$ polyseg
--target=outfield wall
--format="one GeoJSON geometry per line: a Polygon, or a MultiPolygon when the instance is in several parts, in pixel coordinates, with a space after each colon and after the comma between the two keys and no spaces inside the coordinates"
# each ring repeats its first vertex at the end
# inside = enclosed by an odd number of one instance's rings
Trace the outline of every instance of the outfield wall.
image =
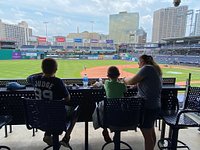
{"type": "Polygon", "coordinates": [[[12,50],[0,49],[0,60],[5,60],[22,59],[42,59],[46,57],[49,57],[59,59],[85,59],[94,60],[99,59],[110,60],[115,59],[119,59],[121,58],[117,55],[112,55],[94,54],[85,55],[81,54],[54,54],[46,52],[44,52],[38,51],[40,52],[30,51],[31,52],[26,51],[12,50]]]}
{"type": "Polygon", "coordinates": [[[0,60],[11,60],[15,59],[13,60],[18,59],[43,59],[45,57],[45,53],[43,52],[23,52],[22,50],[22,52],[18,50],[2,49],[0,49],[0,60]]]}
{"type": "Polygon", "coordinates": [[[0,50],[0,60],[8,60],[12,59],[12,56],[13,50],[9,50],[11,49],[7,50],[0,50]]]}
{"type": "MultiPolygon", "coordinates": [[[[23,51],[7,49],[0,49],[0,60],[7,60],[26,59],[43,59],[47,57],[49,57],[57,59],[72,59],[99,60],[110,60],[117,59],[133,61],[137,61],[137,58],[140,56],[135,56],[131,55],[128,53],[121,53],[120,56],[117,54],[112,55],[96,54],[67,54],[69,53],[63,54],[49,52],[35,51],[23,51]]],[[[198,66],[199,68],[200,64],[200,56],[189,56],[177,55],[173,56],[169,55],[155,55],[154,58],[156,62],[163,64],[187,65],[198,66]]]]}

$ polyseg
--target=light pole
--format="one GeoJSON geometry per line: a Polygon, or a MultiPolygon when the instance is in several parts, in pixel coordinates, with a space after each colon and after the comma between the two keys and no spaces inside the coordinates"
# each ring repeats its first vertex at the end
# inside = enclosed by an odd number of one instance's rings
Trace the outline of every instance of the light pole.
{"type": "Polygon", "coordinates": [[[93,27],[94,21],[90,21],[91,25],[91,40],[93,37],[93,27]]]}
{"type": "Polygon", "coordinates": [[[45,25],[46,37],[46,43],[47,41],[47,26],[48,22],[44,21],[46,22],[43,22],[45,25]]]}
{"type": "Polygon", "coordinates": [[[91,27],[92,30],[91,31],[93,34],[93,27],[94,21],[90,21],[92,29],[91,27]]]}
{"type": "Polygon", "coordinates": [[[92,43],[91,42],[93,38],[93,27],[94,21],[90,21],[91,25],[91,30],[90,43],[90,48],[91,50],[92,43]]]}

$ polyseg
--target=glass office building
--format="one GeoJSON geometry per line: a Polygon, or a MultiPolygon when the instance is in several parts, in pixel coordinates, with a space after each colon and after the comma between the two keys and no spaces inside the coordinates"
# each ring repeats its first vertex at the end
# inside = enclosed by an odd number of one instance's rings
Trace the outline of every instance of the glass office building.
{"type": "Polygon", "coordinates": [[[113,41],[117,44],[124,43],[130,43],[130,39],[131,41],[134,37],[135,30],[136,31],[139,27],[139,13],[133,13],[121,12],[118,14],[113,14],[109,16],[109,38],[115,40],[113,41]]]}

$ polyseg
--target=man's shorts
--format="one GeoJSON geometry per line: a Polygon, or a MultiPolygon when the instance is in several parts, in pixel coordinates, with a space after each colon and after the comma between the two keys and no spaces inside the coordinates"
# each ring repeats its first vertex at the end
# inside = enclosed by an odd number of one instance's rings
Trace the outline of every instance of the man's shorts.
{"type": "Polygon", "coordinates": [[[153,127],[154,127],[154,123],[156,119],[158,119],[160,112],[160,108],[155,108],[157,109],[145,109],[143,114],[143,118],[139,127],[139,128],[144,129],[149,129],[153,127]]]}

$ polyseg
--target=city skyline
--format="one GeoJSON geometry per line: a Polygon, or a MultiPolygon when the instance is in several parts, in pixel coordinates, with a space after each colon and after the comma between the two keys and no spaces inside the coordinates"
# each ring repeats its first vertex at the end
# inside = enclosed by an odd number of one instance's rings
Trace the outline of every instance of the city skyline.
{"type": "MultiPolygon", "coordinates": [[[[117,14],[122,11],[133,12],[138,12],[140,16],[140,22],[139,27],[143,27],[143,29],[147,32],[148,36],[148,41],[151,41],[152,33],[153,12],[157,10],[162,8],[173,7],[173,0],[135,0],[88,0],[84,1],[76,0],[30,0],[24,1],[20,0],[16,2],[17,1],[11,0],[5,1],[0,1],[1,10],[0,11],[0,19],[4,22],[12,24],[17,24],[22,20],[27,22],[29,26],[33,29],[33,35],[44,36],[54,36],[61,35],[65,36],[70,33],[77,32],[77,27],[79,30],[79,32],[87,31],[92,32],[97,32],[101,34],[109,34],[109,15],[113,14],[117,14]]],[[[200,3],[200,1],[190,0],[182,0],[181,5],[179,6],[188,5],[189,9],[197,10],[200,3]]]]}

